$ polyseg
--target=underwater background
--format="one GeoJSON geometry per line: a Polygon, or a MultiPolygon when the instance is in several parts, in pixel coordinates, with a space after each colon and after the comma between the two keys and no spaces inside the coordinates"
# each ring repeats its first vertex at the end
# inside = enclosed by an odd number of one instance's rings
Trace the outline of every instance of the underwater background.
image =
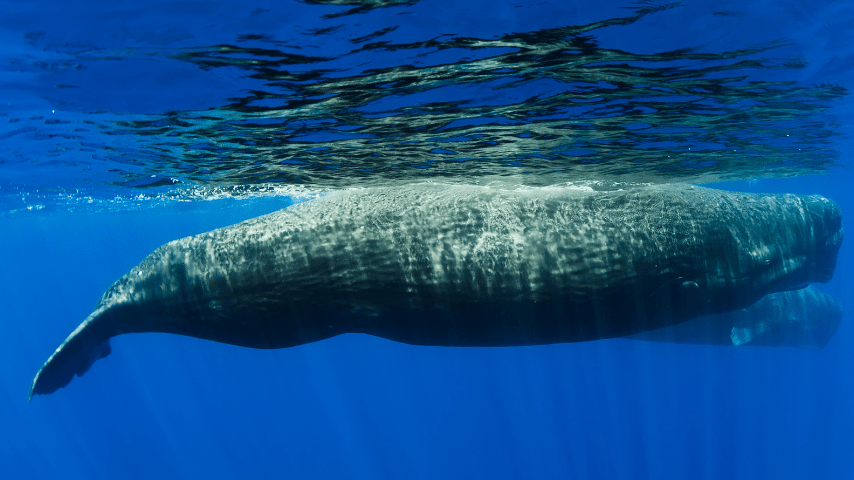
{"type": "MultiPolygon", "coordinates": [[[[430,181],[502,186],[572,185],[596,190],[648,183],[688,182],[741,191],[821,194],[839,203],[845,223],[853,210],[852,134],[854,69],[854,5],[836,1],[734,1],[634,2],[366,0],[113,2],[0,2],[0,449],[0,473],[5,478],[359,478],[836,479],[854,476],[854,330],[847,315],[824,350],[665,344],[618,339],[574,344],[505,348],[414,347],[364,335],[347,335],[289,349],[261,351],[162,334],[125,335],[112,339],[112,354],[64,389],[26,402],[32,377],[54,349],[90,312],[104,290],[151,251],[170,240],[232,224],[338,189],[430,181]]],[[[852,312],[852,250],[844,241],[833,281],[818,286],[852,312]]]]}

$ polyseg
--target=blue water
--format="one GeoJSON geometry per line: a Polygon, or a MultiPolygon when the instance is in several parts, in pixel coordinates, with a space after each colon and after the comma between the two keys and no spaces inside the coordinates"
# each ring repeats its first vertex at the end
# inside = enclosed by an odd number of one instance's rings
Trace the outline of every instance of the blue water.
{"type": "MultiPolygon", "coordinates": [[[[348,335],[285,350],[259,351],[159,333],[115,337],[110,355],[64,389],[26,402],[31,380],[47,357],[90,311],[104,290],[151,251],[167,241],[239,222],[333,189],[424,181],[529,184],[596,184],[684,181],[743,191],[821,194],[839,203],[846,224],[854,207],[851,185],[854,60],[854,9],[844,2],[531,2],[323,2],[0,2],[0,402],[0,468],[3,478],[358,478],[837,479],[854,477],[854,331],[847,317],[826,349],[736,348],[616,340],[522,348],[419,348],[361,335],[348,335]]],[[[854,312],[851,241],[843,243],[834,280],[819,287],[854,312]]]]}

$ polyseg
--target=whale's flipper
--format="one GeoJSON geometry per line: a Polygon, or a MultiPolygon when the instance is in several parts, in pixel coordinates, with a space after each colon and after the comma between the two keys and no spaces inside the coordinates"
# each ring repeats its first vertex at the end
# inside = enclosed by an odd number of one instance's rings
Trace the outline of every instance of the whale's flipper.
{"type": "Polygon", "coordinates": [[[34,379],[27,399],[32,400],[33,395],[48,394],[66,386],[75,376],[81,376],[88,371],[94,362],[109,355],[111,351],[109,337],[103,340],[98,340],[93,327],[93,315],[81,324],[55,351],[40,369],[34,379]]]}

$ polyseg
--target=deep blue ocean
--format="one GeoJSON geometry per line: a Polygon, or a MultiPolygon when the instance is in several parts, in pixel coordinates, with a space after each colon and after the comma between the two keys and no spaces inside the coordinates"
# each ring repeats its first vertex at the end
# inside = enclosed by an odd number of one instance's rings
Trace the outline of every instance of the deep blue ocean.
{"type": "MultiPolygon", "coordinates": [[[[854,479],[854,328],[848,316],[824,350],[668,344],[617,339],[571,344],[505,348],[418,347],[355,333],[281,350],[256,350],[166,334],[133,334],[112,339],[112,354],[64,389],[26,401],[32,378],[49,355],[90,312],[106,288],[157,247],[171,240],[223,227],[339,189],[424,182],[601,187],[682,181],[738,191],[821,194],[837,202],[847,223],[853,210],[854,7],[847,1],[704,1],[663,2],[474,0],[92,1],[0,2],[0,474],[1,478],[62,479],[274,478],[421,479],[854,479]]],[[[854,313],[851,240],[843,243],[834,280],[817,286],[854,313]]]]}

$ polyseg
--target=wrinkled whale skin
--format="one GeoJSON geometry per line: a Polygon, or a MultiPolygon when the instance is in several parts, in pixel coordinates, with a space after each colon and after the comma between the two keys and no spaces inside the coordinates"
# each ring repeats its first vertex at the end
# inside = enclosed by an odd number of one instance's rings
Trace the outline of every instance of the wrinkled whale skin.
{"type": "Polygon", "coordinates": [[[755,346],[778,347],[784,346],[816,350],[824,349],[837,330],[843,315],[842,307],[834,298],[812,286],[803,289],[771,293],[748,307],[719,314],[702,316],[662,328],[639,333],[626,337],[631,339],[658,342],[731,346],[755,346]]]}
{"type": "Polygon", "coordinates": [[[507,189],[459,185],[420,184],[337,192],[228,227],[162,245],[106,291],[94,311],[51,356],[34,379],[30,395],[52,393],[109,353],[109,338],[125,333],[156,332],[179,334],[253,348],[282,348],[320,340],[344,333],[366,333],[409,344],[455,346],[510,346],[582,341],[630,335],[704,315],[744,308],[770,293],[832,278],[842,234],[840,212],[834,203],[820,196],[745,194],[685,185],[658,185],[604,193],[569,188],[507,189]]]}

